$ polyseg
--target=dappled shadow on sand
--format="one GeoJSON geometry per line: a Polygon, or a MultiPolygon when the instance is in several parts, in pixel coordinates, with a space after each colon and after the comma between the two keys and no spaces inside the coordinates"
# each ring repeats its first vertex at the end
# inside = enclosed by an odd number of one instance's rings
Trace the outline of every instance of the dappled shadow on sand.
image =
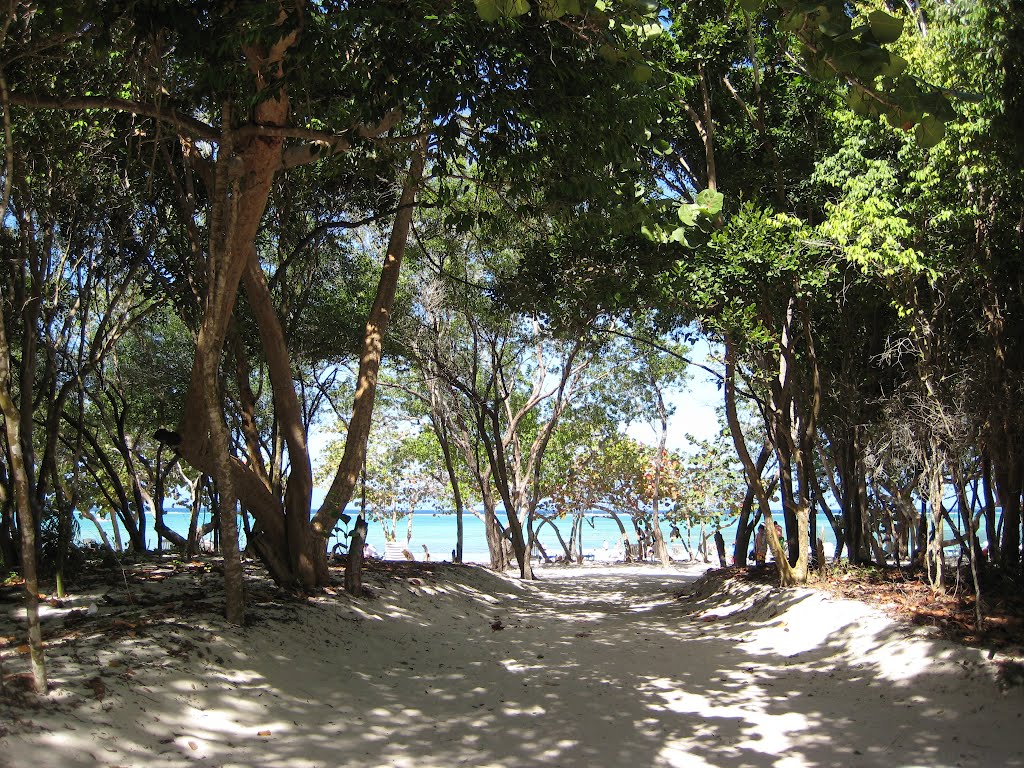
{"type": "Polygon", "coordinates": [[[643,570],[562,572],[528,585],[478,568],[451,566],[368,575],[372,598],[355,601],[336,593],[300,605],[257,599],[249,628],[231,629],[210,612],[138,621],[133,633],[76,643],[78,650],[54,654],[58,687],[90,691],[85,700],[59,699],[57,709],[27,713],[46,733],[23,729],[0,740],[0,754],[12,759],[31,748],[33,766],[122,765],[313,766],[719,766],[1024,766],[1020,691],[1000,695],[984,668],[956,650],[891,623],[860,621],[791,638],[799,610],[818,610],[805,590],[783,592],[756,584],[732,585],[727,593],[689,584],[685,575],[643,570]],[[102,700],[73,676],[100,677],[108,694],[102,700]]]}

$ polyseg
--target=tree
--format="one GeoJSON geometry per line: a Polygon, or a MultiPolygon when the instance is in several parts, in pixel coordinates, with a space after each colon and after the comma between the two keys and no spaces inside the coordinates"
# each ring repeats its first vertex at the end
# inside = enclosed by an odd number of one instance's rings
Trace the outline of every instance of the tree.
{"type": "MultiPolygon", "coordinates": [[[[576,457],[568,493],[575,504],[584,510],[595,509],[608,513],[619,527],[626,561],[645,560],[651,554],[654,541],[652,511],[655,467],[660,462],[656,450],[625,435],[616,434],[604,438],[589,451],[581,453],[576,457]],[[620,517],[627,514],[637,541],[634,547],[620,517]]],[[[659,478],[659,492],[668,498],[673,495],[672,491],[662,490],[659,478]]],[[[675,464],[660,457],[661,469],[675,464]]]]}
{"type": "MultiPolygon", "coordinates": [[[[1003,517],[1012,540],[1010,563],[1019,560],[1018,478],[1013,419],[1001,406],[1018,382],[1016,353],[1005,342],[1007,310],[1018,302],[1014,280],[991,280],[1004,268],[1018,234],[1001,214],[1006,211],[1014,221],[1021,207],[1019,167],[999,128],[1006,105],[1013,103],[1003,92],[1011,48],[988,45],[1011,34],[1017,21],[995,14],[992,5],[950,4],[935,8],[926,29],[902,43],[901,54],[942,86],[977,94],[956,104],[960,119],[949,127],[945,141],[925,153],[883,126],[845,123],[845,147],[823,164],[818,176],[838,192],[820,229],[853,263],[885,289],[894,319],[886,359],[912,367],[915,375],[890,385],[918,425],[911,429],[911,466],[876,467],[875,476],[888,478],[889,493],[911,521],[909,497],[921,483],[920,495],[930,500],[930,539],[929,561],[936,584],[941,577],[943,490],[947,483],[963,486],[962,438],[946,439],[959,431],[938,427],[967,419],[983,444],[979,454],[990,453],[989,473],[1002,478],[1003,517]],[[959,372],[965,369],[985,373],[965,379],[959,372]],[[963,397],[965,384],[974,395],[963,397]]],[[[994,495],[985,513],[991,542],[996,540],[994,495]]],[[[906,420],[890,411],[890,425],[906,420]]],[[[898,459],[899,452],[884,451],[884,435],[881,454],[898,459]]],[[[860,525],[849,529],[849,537],[860,536],[860,525]]]]}
{"type": "Polygon", "coordinates": [[[640,412],[653,418],[658,441],[654,454],[650,483],[651,489],[651,511],[650,530],[656,557],[664,565],[669,565],[670,558],[660,525],[662,499],[671,497],[672,493],[668,491],[669,470],[669,455],[666,448],[668,437],[668,419],[671,414],[665,398],[666,391],[682,382],[686,372],[685,348],[655,347],[638,343],[637,348],[637,357],[634,376],[619,377],[620,386],[644,393],[644,400],[650,399],[639,408],[640,412]]]}
{"type": "Polygon", "coordinates": [[[712,441],[699,441],[695,443],[697,449],[677,458],[678,468],[675,474],[676,498],[668,516],[672,522],[682,522],[688,529],[699,524],[701,548],[707,563],[706,541],[711,534],[704,534],[705,525],[718,529],[740,514],[747,486],[742,468],[737,464],[729,435],[723,431],[712,441]]]}
{"type": "MultiPolygon", "coordinates": [[[[546,83],[560,83],[560,92],[594,98],[592,114],[615,118],[642,93],[616,64],[595,59],[598,46],[588,34],[596,22],[607,40],[636,38],[634,28],[619,30],[608,13],[560,24],[540,17],[514,27],[486,23],[470,8],[436,14],[434,5],[252,3],[227,15],[202,0],[168,11],[145,2],[114,4],[97,13],[87,6],[68,6],[32,17],[33,33],[61,40],[69,62],[88,59],[93,48],[129,63],[118,68],[122,90],[87,88],[71,77],[52,91],[31,65],[20,69],[11,100],[32,109],[102,109],[133,114],[169,163],[169,170],[196,192],[182,206],[193,212],[181,220],[192,242],[191,261],[198,304],[197,349],[186,409],[180,423],[182,457],[216,478],[227,509],[240,497],[261,528],[257,549],[279,583],[323,584],[325,541],[353,489],[365,449],[384,331],[428,152],[440,176],[448,159],[470,153],[489,176],[509,178],[514,190],[535,187],[556,154],[574,152],[576,171],[559,180],[563,192],[581,193],[564,184],[603,173],[609,155],[631,152],[643,135],[644,113],[623,138],[595,144],[568,130],[578,110],[563,98],[542,97],[546,83]],[[259,257],[266,211],[273,187],[295,169],[332,159],[368,170],[372,150],[387,154],[391,178],[404,178],[403,190],[383,207],[395,216],[379,290],[365,330],[348,450],[323,507],[308,524],[311,474],[299,407],[292,385],[292,364],[259,257]],[[247,463],[230,458],[218,374],[241,283],[261,336],[276,412],[292,468],[282,498],[276,498],[247,463]],[[338,61],[337,50],[347,51],[350,67],[323,67],[324,61],[338,61]],[[522,100],[519,84],[529,81],[531,98],[522,100]],[[557,55],[532,56],[540,49],[557,55]]],[[[228,551],[233,599],[239,601],[238,570],[228,551]]],[[[230,547],[234,514],[225,514],[222,540],[230,547]]],[[[34,66],[31,45],[7,52],[34,66]]]]}

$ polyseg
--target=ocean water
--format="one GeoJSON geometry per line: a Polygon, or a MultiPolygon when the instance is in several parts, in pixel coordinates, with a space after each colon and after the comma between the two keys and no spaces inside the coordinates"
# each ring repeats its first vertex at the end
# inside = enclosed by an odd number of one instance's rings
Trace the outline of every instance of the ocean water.
{"type": "MultiPolygon", "coordinates": [[[[408,547],[417,560],[425,559],[428,552],[431,560],[450,560],[457,541],[457,525],[455,515],[428,510],[420,510],[413,515],[412,536],[408,547]]],[[[582,543],[584,552],[593,555],[595,560],[613,560],[621,558],[621,535],[615,520],[604,515],[596,514],[586,516],[583,524],[582,543]]],[[[487,563],[489,559],[483,521],[467,512],[464,516],[464,558],[466,562],[487,563]]],[[[696,558],[701,532],[699,525],[689,529],[679,526],[685,543],[669,542],[671,525],[663,521],[662,531],[673,558],[689,559],[687,548],[696,558]]],[[[190,517],[188,510],[173,509],[165,512],[165,523],[174,531],[187,536],[190,517]]],[[[539,531],[540,542],[550,557],[562,556],[563,550],[551,525],[545,524],[539,531]]],[[[378,521],[369,521],[367,542],[382,554],[385,547],[384,529],[378,521]]],[[[818,533],[824,539],[826,555],[831,555],[835,545],[833,533],[826,520],[819,518],[818,533]]],[[[100,541],[100,538],[92,521],[81,519],[80,540],[100,541]]],[[[736,520],[722,528],[727,554],[731,559],[736,530],[736,520]]],[[[157,535],[152,529],[152,521],[147,521],[147,545],[154,550],[157,545],[157,535]]],[[[570,519],[556,522],[562,537],[568,540],[572,524],[570,519]]],[[[632,543],[636,545],[636,534],[627,516],[620,516],[632,543]]],[[[405,545],[407,519],[401,518],[398,525],[398,542],[405,545]]],[[[113,544],[111,522],[103,519],[101,524],[113,544]]],[[[708,539],[708,549],[713,561],[717,563],[713,539],[708,539]]],[[[331,538],[329,546],[348,540],[340,534],[331,538]]],[[[348,525],[338,523],[345,532],[354,525],[354,517],[348,525]]],[[[200,514],[200,525],[208,521],[208,513],[200,514]]],[[[706,527],[703,534],[713,536],[714,528],[706,527]]],[[[122,531],[123,540],[127,540],[126,534],[122,531]]]]}

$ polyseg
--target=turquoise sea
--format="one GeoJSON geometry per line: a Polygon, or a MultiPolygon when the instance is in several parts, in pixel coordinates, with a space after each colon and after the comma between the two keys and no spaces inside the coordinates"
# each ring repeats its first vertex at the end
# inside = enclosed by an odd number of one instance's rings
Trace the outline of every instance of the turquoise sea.
{"type": "MultiPolygon", "coordinates": [[[[433,560],[450,560],[456,544],[457,524],[454,514],[422,510],[414,513],[410,550],[418,560],[425,558],[424,546],[433,560]]],[[[597,560],[612,560],[621,557],[619,528],[612,518],[599,514],[585,517],[582,535],[583,549],[597,560]]],[[[483,522],[468,512],[464,517],[464,561],[485,563],[489,561],[483,522]]],[[[696,558],[701,531],[699,527],[688,529],[680,525],[684,543],[670,541],[670,525],[663,522],[661,527],[673,557],[677,559],[688,559],[687,546],[696,558]]],[[[550,557],[560,556],[564,552],[556,535],[548,524],[540,528],[540,542],[550,557]]],[[[181,508],[165,512],[165,522],[172,529],[186,536],[189,523],[189,513],[181,508]]],[[[379,522],[369,521],[368,542],[380,553],[384,552],[385,540],[384,531],[379,522]]],[[[825,520],[819,519],[819,534],[824,540],[827,554],[831,554],[835,544],[832,530],[825,520]]],[[[84,519],[80,521],[80,539],[98,541],[100,537],[91,521],[84,519]]],[[[737,524],[733,521],[722,528],[727,554],[731,557],[737,524]]],[[[154,550],[157,545],[157,537],[152,528],[152,521],[147,522],[147,544],[154,550]]],[[[404,545],[407,520],[403,517],[398,524],[398,542],[404,545]]],[[[557,523],[562,536],[567,540],[571,529],[571,519],[557,523]]],[[[636,536],[627,516],[621,516],[631,542],[635,545],[636,536]]],[[[110,520],[102,520],[102,525],[109,538],[113,535],[110,520]]],[[[342,534],[331,539],[330,545],[347,541],[342,534]]],[[[708,549],[716,563],[713,539],[709,541],[708,549]]],[[[200,525],[209,519],[206,512],[200,514],[200,525]]],[[[705,535],[711,536],[715,530],[709,527],[704,530],[705,535]]],[[[345,531],[354,524],[354,520],[341,528],[345,531]]],[[[122,531],[122,539],[128,539],[122,531]]]]}

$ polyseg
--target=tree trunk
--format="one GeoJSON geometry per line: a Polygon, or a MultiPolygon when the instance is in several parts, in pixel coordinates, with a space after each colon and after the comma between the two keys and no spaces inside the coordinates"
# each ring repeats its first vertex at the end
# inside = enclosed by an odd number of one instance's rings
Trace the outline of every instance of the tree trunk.
{"type": "MultiPolygon", "coordinates": [[[[36,522],[31,498],[29,478],[26,470],[21,429],[22,415],[11,394],[11,354],[2,312],[0,310],[0,410],[3,414],[8,446],[8,453],[21,539],[21,565],[23,577],[29,651],[34,690],[41,696],[47,693],[47,681],[39,611],[36,535],[36,522]]],[[[0,305],[4,304],[4,297],[0,294],[0,305]]]]}
{"type": "Polygon", "coordinates": [[[507,540],[505,530],[497,519],[495,500],[488,494],[483,498],[484,508],[484,518],[485,532],[490,558],[490,567],[497,571],[504,571],[511,565],[505,544],[507,540]]]}
{"type": "Polygon", "coordinates": [[[90,510],[86,510],[81,513],[93,523],[104,547],[110,554],[117,554],[114,548],[110,543],[109,539],[97,515],[90,510]]]}
{"type": "Polygon", "coordinates": [[[511,542],[514,554],[520,570],[520,578],[531,581],[534,577],[529,556],[529,550],[523,524],[519,520],[514,511],[509,511],[509,529],[511,533],[511,542]]]}
{"type": "Polygon", "coordinates": [[[1002,566],[1013,573],[1021,567],[1021,525],[1022,521],[1020,473],[1008,463],[996,467],[996,483],[1001,504],[1003,533],[999,548],[1002,566]]]}
{"type": "Polygon", "coordinates": [[[915,564],[921,566],[925,566],[926,562],[928,542],[928,524],[927,499],[922,499],[920,505],[920,514],[916,517],[917,523],[914,540],[914,551],[912,559],[915,564]]]}
{"type": "MultiPolygon", "coordinates": [[[[225,129],[225,139],[218,154],[216,191],[219,195],[210,227],[210,249],[208,265],[208,293],[203,322],[199,332],[189,395],[195,398],[186,413],[182,431],[182,452],[194,464],[211,464],[220,502],[220,544],[223,555],[226,601],[225,612],[228,622],[243,625],[245,610],[243,575],[238,547],[236,506],[238,502],[228,428],[225,422],[219,378],[220,363],[226,330],[236,301],[238,284],[262,217],[274,171],[266,166],[261,178],[257,173],[246,177],[246,190],[242,192],[239,183],[229,184],[229,162],[234,148],[229,127],[225,129]]],[[[273,152],[267,157],[260,156],[260,148],[249,148],[256,153],[246,159],[268,166],[274,161],[273,152]]],[[[224,105],[225,121],[230,125],[231,105],[224,105]]],[[[245,158],[249,153],[244,147],[238,156],[245,158]]]]}
{"type": "MultiPolygon", "coordinates": [[[[285,529],[287,540],[281,549],[287,552],[289,568],[299,582],[308,587],[326,585],[328,579],[326,557],[327,538],[315,543],[308,541],[312,488],[312,473],[301,408],[292,381],[291,364],[284,336],[265,276],[257,258],[256,251],[252,247],[243,277],[244,284],[250,307],[257,322],[273,393],[277,423],[287,446],[290,470],[284,500],[285,529]]],[[[335,517],[330,530],[338,521],[335,517]]]]}
{"type": "MultiPolygon", "coordinates": [[[[104,488],[104,493],[111,507],[110,515],[117,551],[123,551],[121,535],[115,520],[119,519],[124,526],[131,542],[136,543],[139,539],[139,531],[131,510],[131,500],[122,480],[122,474],[114,464],[103,445],[101,445],[95,434],[84,423],[65,411],[63,418],[91,448],[93,457],[97,459],[105,474],[112,493],[104,488]]],[[[93,475],[101,489],[104,485],[97,470],[92,468],[93,475]]],[[[96,407],[102,407],[103,399],[95,399],[96,407]]]]}
{"type": "Polygon", "coordinates": [[[863,552],[863,562],[871,563],[870,553],[874,553],[878,558],[877,538],[874,533],[874,528],[871,524],[871,519],[867,489],[867,474],[864,461],[863,430],[858,428],[857,450],[855,455],[857,506],[861,522],[860,539],[863,552]]]}
{"type": "MultiPolygon", "coordinates": [[[[285,554],[289,548],[288,527],[280,500],[268,489],[260,476],[229,453],[230,442],[219,401],[218,371],[228,328],[231,322],[243,273],[253,262],[254,247],[276,172],[282,167],[283,138],[257,134],[235,144],[231,103],[223,104],[221,140],[216,157],[211,210],[209,214],[209,247],[205,304],[184,416],[180,427],[182,456],[198,470],[214,475],[224,502],[220,521],[226,573],[230,593],[229,610],[234,620],[242,621],[241,563],[237,555],[236,502],[240,497],[256,519],[266,539],[253,545],[278,583],[294,583],[296,574],[285,554]]],[[[292,29],[270,45],[247,45],[243,52],[256,86],[268,94],[252,110],[252,123],[264,126],[287,126],[290,110],[288,97],[283,87],[272,86],[282,78],[285,55],[297,39],[298,29],[292,29]]],[[[300,475],[292,500],[302,495],[302,451],[298,448],[294,457],[300,475]]],[[[275,357],[275,398],[277,402],[280,376],[275,357]]],[[[292,434],[295,426],[290,421],[285,430],[292,434]]],[[[326,561],[326,535],[321,542],[326,561]]],[[[265,321],[259,330],[268,333],[265,321]]],[[[272,356],[281,351],[273,347],[272,356]]]]}
{"type": "Polygon", "coordinates": [[[15,542],[16,526],[14,520],[14,506],[11,501],[10,481],[4,464],[0,462],[0,559],[6,568],[12,569],[21,563],[18,553],[18,546],[15,542]]]}
{"type": "MultiPolygon", "coordinates": [[[[11,351],[3,315],[4,296],[0,291],[0,410],[3,414],[8,445],[10,473],[21,536],[21,563],[24,580],[27,632],[34,689],[38,695],[46,695],[48,688],[39,612],[36,536],[36,522],[31,499],[29,469],[26,465],[26,454],[22,440],[31,445],[31,411],[16,405],[11,388],[12,382],[11,351]],[[28,419],[28,433],[22,434],[23,419],[28,419]]],[[[11,197],[14,170],[14,152],[7,81],[4,72],[0,69],[0,95],[2,99],[5,154],[4,184],[0,208],[6,217],[11,197]]],[[[21,399],[30,409],[33,395],[31,385],[26,390],[27,377],[34,375],[32,357],[23,350],[22,361],[23,371],[21,399]]],[[[26,330],[25,338],[34,338],[34,334],[26,330]]],[[[13,21],[13,12],[7,21],[13,21]]]]}
{"type": "MultiPolygon", "coordinates": [[[[580,544],[578,542],[580,532],[582,525],[582,514],[575,514],[571,525],[568,548],[563,541],[562,544],[565,551],[565,557],[567,561],[575,560],[579,563],[582,563],[582,553],[580,544]]],[[[563,540],[559,534],[559,536],[560,543],[563,540]]]]}
{"type": "Polygon", "coordinates": [[[798,583],[776,532],[768,497],[763,482],[755,464],[749,455],[739,420],[736,404],[735,379],[735,346],[727,334],[725,338],[725,365],[724,390],[725,408],[731,435],[746,474],[748,485],[752,485],[764,520],[768,545],[779,568],[781,586],[792,586],[798,583]]]}
{"type": "Polygon", "coordinates": [[[863,491],[863,479],[860,474],[861,438],[862,427],[854,426],[849,430],[837,468],[841,479],[842,491],[841,501],[843,517],[843,525],[848,557],[851,564],[862,564],[868,562],[864,537],[866,510],[864,506],[865,495],[863,491]]]}
{"type": "Polygon", "coordinates": [[[497,403],[491,408],[477,402],[476,407],[477,431],[484,445],[494,481],[505,509],[508,527],[509,541],[520,571],[520,577],[524,579],[532,579],[533,575],[527,552],[528,548],[523,529],[523,522],[519,517],[519,510],[517,501],[525,495],[520,489],[513,489],[510,485],[503,435],[499,419],[497,403]]]}
{"type": "Polygon", "coordinates": [[[185,556],[191,558],[195,556],[199,548],[198,538],[198,519],[202,504],[202,495],[207,484],[207,475],[201,474],[197,479],[193,487],[192,501],[190,507],[190,521],[185,556]]]}
{"type": "MultiPolygon", "coordinates": [[[[755,494],[753,486],[748,482],[737,525],[737,531],[734,546],[734,565],[742,567],[746,566],[747,558],[750,547],[750,538],[753,533],[758,519],[757,515],[751,515],[755,494]]],[[[768,445],[762,445],[754,470],[761,476],[771,456],[771,452],[768,445]]]]}
{"type": "MultiPolygon", "coordinates": [[[[779,485],[782,508],[782,513],[786,538],[787,562],[794,564],[797,558],[797,548],[799,544],[797,537],[797,531],[798,527],[796,509],[799,503],[794,490],[793,477],[794,469],[790,452],[788,437],[780,442],[776,449],[779,471],[779,485]]],[[[787,424],[784,428],[789,428],[787,424]]]]}
{"type": "Polygon", "coordinates": [[[609,514],[616,524],[619,529],[623,548],[624,560],[627,562],[632,562],[634,558],[632,546],[626,529],[617,513],[609,511],[609,514]]]}
{"type": "Polygon", "coordinates": [[[126,426],[128,413],[126,404],[122,402],[116,402],[115,394],[109,393],[107,398],[114,410],[116,429],[115,444],[124,464],[124,469],[129,479],[133,502],[135,527],[130,530],[132,548],[139,552],[146,552],[148,548],[146,541],[146,514],[142,480],[137,469],[136,464],[126,426]]]}
{"type": "Polygon", "coordinates": [[[370,310],[364,333],[351,418],[349,422],[344,452],[333,482],[311,523],[312,534],[308,544],[326,553],[326,543],[341,514],[351,498],[365,459],[367,441],[371,424],[382,352],[382,343],[393,307],[417,197],[426,161],[427,141],[425,133],[415,147],[392,229],[374,302],[370,310]]]}
{"type": "Polygon", "coordinates": [[[716,529],[714,536],[716,545],[716,551],[719,559],[720,565],[723,568],[727,567],[726,551],[724,539],[720,531],[716,529]]]}
{"type": "MultiPolygon", "coordinates": [[[[58,550],[55,577],[56,581],[56,592],[58,599],[63,599],[66,595],[65,570],[67,557],[71,543],[73,509],[77,502],[75,498],[66,495],[64,484],[61,480],[59,472],[54,462],[52,476],[54,503],[58,517],[58,550]]],[[[77,473],[79,457],[73,457],[73,465],[77,473]]]]}
{"type": "MultiPolygon", "coordinates": [[[[246,448],[250,467],[260,478],[268,490],[275,491],[274,482],[268,472],[263,455],[256,411],[257,407],[256,396],[252,390],[250,381],[251,370],[244,344],[237,329],[237,324],[233,323],[229,329],[231,345],[235,362],[235,376],[238,393],[238,406],[240,427],[246,448]]],[[[265,299],[261,304],[262,310],[266,309],[265,299]]],[[[280,360],[280,352],[276,357],[280,360]]]]}
{"type": "Polygon", "coordinates": [[[464,515],[462,493],[453,458],[448,430],[444,425],[444,415],[434,408],[435,403],[434,392],[431,391],[431,401],[430,418],[441,449],[445,466],[453,496],[456,514],[457,538],[453,563],[463,563],[464,539],[464,515]]]}
{"type": "Polygon", "coordinates": [[[215,353],[204,344],[205,340],[201,332],[197,347],[197,359],[203,359],[207,416],[212,446],[215,452],[218,484],[220,545],[223,559],[225,588],[225,616],[232,624],[243,625],[245,620],[245,603],[243,573],[238,545],[237,518],[237,499],[233,483],[228,430],[224,420],[220,390],[218,385],[219,353],[215,353]]]}
{"type": "MultiPolygon", "coordinates": [[[[559,529],[551,517],[545,517],[541,516],[542,523],[537,530],[537,544],[546,561],[548,559],[547,554],[540,545],[539,538],[540,529],[546,524],[553,529],[563,551],[564,557],[567,561],[572,559],[572,543],[567,544],[559,529]]],[[[570,542],[572,542],[576,531],[576,523],[574,520],[570,535],[570,542]]]]}
{"type": "Polygon", "coordinates": [[[993,493],[992,464],[989,452],[985,449],[982,455],[982,481],[984,504],[984,515],[986,535],[988,542],[988,562],[999,562],[999,545],[997,531],[997,519],[995,498],[993,493]]]}
{"type": "MultiPolygon", "coordinates": [[[[836,543],[833,558],[838,561],[846,545],[846,541],[844,525],[841,521],[842,509],[840,509],[840,518],[836,517],[825,498],[823,490],[815,475],[814,489],[821,510],[827,518],[832,529],[836,543]]],[[[836,483],[837,472],[836,467],[836,461],[830,457],[830,453],[835,454],[835,440],[830,437],[829,451],[824,450],[820,443],[815,444],[817,452],[825,471],[826,480],[835,500],[841,502],[843,495],[836,483]]]]}
{"type": "Polygon", "coordinates": [[[943,481],[942,463],[937,441],[932,439],[930,447],[930,465],[928,475],[929,504],[931,513],[931,521],[926,558],[928,577],[933,591],[940,592],[944,587],[943,519],[942,515],[943,481]]]}
{"type": "MultiPolygon", "coordinates": [[[[821,388],[820,375],[810,320],[810,313],[805,301],[801,301],[799,305],[801,311],[803,332],[806,348],[806,358],[810,371],[810,387],[806,388],[803,408],[795,424],[796,439],[795,462],[798,498],[794,513],[796,521],[796,558],[793,564],[793,579],[801,584],[808,580],[810,555],[809,519],[814,501],[812,486],[816,485],[813,460],[814,448],[817,438],[817,422],[821,404],[821,388]]],[[[789,548],[791,558],[794,548],[791,544],[789,548]]]]}
{"type": "Polygon", "coordinates": [[[653,543],[656,557],[663,566],[668,566],[671,562],[670,554],[660,527],[659,509],[661,476],[665,460],[668,428],[668,416],[661,390],[653,375],[651,380],[656,396],[656,406],[661,428],[654,470],[654,481],[652,511],[652,525],[653,543]]]}
{"type": "Polygon", "coordinates": [[[152,502],[154,510],[154,528],[159,537],[168,539],[172,545],[184,552],[188,544],[188,539],[167,526],[164,521],[164,501],[167,476],[177,462],[177,457],[173,458],[168,466],[163,465],[162,457],[163,445],[158,448],[155,469],[156,483],[155,492],[152,502]]]}
{"type": "Polygon", "coordinates": [[[357,519],[351,535],[344,577],[345,588],[347,593],[357,597],[362,595],[362,584],[363,550],[368,528],[365,518],[360,514],[357,519]]]}

